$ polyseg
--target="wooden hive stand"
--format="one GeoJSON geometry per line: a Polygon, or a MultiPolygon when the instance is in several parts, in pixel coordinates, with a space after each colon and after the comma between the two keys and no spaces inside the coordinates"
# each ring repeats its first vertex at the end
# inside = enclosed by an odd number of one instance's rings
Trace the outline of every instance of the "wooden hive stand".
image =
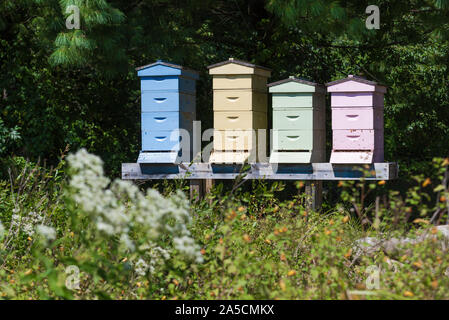
{"type": "Polygon", "coordinates": [[[322,199],[322,191],[321,182],[327,180],[333,181],[340,180],[391,180],[398,177],[398,164],[393,162],[385,163],[359,164],[342,164],[320,163],[279,165],[267,163],[256,163],[248,165],[249,169],[241,174],[242,165],[217,165],[209,163],[183,163],[171,166],[152,164],[122,163],[122,180],[154,180],[177,179],[186,179],[191,181],[191,198],[197,197],[202,198],[212,188],[211,180],[222,180],[235,179],[240,176],[245,179],[288,180],[306,181],[306,193],[310,195],[308,205],[310,209],[317,210],[321,207],[322,199]]]}

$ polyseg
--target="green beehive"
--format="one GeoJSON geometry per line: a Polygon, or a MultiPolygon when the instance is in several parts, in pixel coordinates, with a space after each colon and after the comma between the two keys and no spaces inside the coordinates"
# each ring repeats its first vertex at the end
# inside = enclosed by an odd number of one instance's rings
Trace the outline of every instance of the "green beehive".
{"type": "Polygon", "coordinates": [[[270,160],[271,163],[300,163],[325,162],[325,91],[324,87],[312,82],[292,77],[274,83],[268,84],[269,90],[272,95],[273,121],[273,135],[270,160]]]}

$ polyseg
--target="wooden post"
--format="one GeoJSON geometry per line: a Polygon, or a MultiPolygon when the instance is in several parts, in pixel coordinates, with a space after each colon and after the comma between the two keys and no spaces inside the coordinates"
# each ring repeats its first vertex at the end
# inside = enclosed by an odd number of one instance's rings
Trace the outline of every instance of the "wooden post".
{"type": "Polygon", "coordinates": [[[210,192],[214,185],[214,180],[212,179],[204,179],[204,193],[207,194],[210,192]]]}
{"type": "Polygon", "coordinates": [[[193,179],[191,180],[190,181],[190,199],[193,201],[199,201],[203,196],[203,189],[204,191],[203,184],[203,180],[193,179]]]}
{"type": "Polygon", "coordinates": [[[190,182],[190,199],[193,200],[197,201],[203,199],[211,190],[214,184],[214,180],[212,179],[191,179],[190,182]]]}
{"type": "MultiPolygon", "coordinates": [[[[207,198],[207,194],[209,194],[214,185],[214,180],[212,179],[204,179],[203,182],[204,198],[207,198]]],[[[209,200],[209,204],[213,201],[209,200]]]]}
{"type": "MultiPolygon", "coordinates": [[[[360,164],[337,164],[325,163],[299,164],[292,168],[287,167],[280,170],[271,164],[263,163],[252,165],[251,170],[245,173],[244,179],[288,180],[295,181],[318,181],[327,180],[331,181],[350,180],[385,180],[392,180],[398,178],[398,167],[397,163],[388,163],[360,164]],[[365,174],[367,164],[370,170],[365,174]]],[[[211,165],[208,163],[178,164],[177,173],[171,172],[163,172],[160,168],[160,164],[122,163],[122,179],[127,180],[156,180],[179,179],[210,179],[219,180],[236,179],[240,174],[240,166],[226,172],[222,171],[214,171],[211,165]]]]}
{"type": "Polygon", "coordinates": [[[318,180],[313,180],[311,181],[306,181],[305,191],[307,196],[306,203],[306,207],[308,210],[312,210],[317,211],[321,209],[322,201],[322,181],[318,180]]]}

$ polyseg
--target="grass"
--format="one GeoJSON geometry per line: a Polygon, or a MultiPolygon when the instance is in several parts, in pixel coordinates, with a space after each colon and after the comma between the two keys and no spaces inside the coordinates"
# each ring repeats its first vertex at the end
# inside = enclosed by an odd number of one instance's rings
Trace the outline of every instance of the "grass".
{"type": "MultiPolygon", "coordinates": [[[[122,238],[116,234],[106,234],[96,227],[101,211],[88,212],[73,199],[80,199],[82,192],[69,187],[83,168],[74,173],[64,159],[57,168],[49,170],[16,158],[12,164],[7,179],[0,181],[0,217],[4,230],[1,242],[0,297],[4,299],[285,299],[449,299],[449,268],[447,240],[437,233],[436,225],[445,223],[447,218],[447,159],[434,159],[435,172],[432,177],[416,176],[408,189],[400,192],[392,189],[385,182],[340,182],[333,191],[340,199],[335,203],[327,203],[322,212],[307,211],[304,206],[303,183],[296,183],[297,191],[289,193],[284,184],[253,181],[251,185],[231,186],[217,185],[205,200],[189,204],[190,221],[182,221],[173,213],[182,210],[181,198],[173,197],[175,190],[188,191],[182,182],[158,186],[167,204],[151,210],[170,211],[162,232],[157,228],[145,229],[135,221],[129,221],[129,236],[135,248],[123,247],[122,238]],[[355,241],[367,237],[382,239],[418,238],[423,232],[433,235],[418,243],[399,246],[393,253],[380,247],[369,254],[361,254],[355,241]],[[35,232],[33,237],[27,234],[22,227],[13,227],[13,216],[30,217],[30,211],[41,217],[32,225],[43,224],[55,229],[56,235],[54,239],[35,232]],[[176,232],[166,230],[181,230],[184,225],[188,227],[188,235],[195,243],[176,245],[176,232]],[[201,255],[202,259],[193,260],[181,250],[201,255]],[[139,260],[145,261],[146,270],[139,270],[139,260]]],[[[135,217],[148,213],[145,209],[136,207],[125,186],[118,193],[111,184],[105,187],[103,194],[113,194],[112,203],[123,209],[123,214],[135,217]]]]}

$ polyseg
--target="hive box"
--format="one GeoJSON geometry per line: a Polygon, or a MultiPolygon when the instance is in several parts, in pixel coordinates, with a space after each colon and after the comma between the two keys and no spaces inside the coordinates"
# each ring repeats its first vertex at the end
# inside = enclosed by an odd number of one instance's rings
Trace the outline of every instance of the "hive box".
{"type": "Polygon", "coordinates": [[[270,163],[299,163],[324,162],[325,158],[325,91],[324,86],[304,80],[291,77],[290,78],[268,84],[269,90],[272,95],[273,121],[273,134],[270,163]]]}
{"type": "Polygon", "coordinates": [[[178,65],[158,60],[157,62],[137,68],[141,83],[141,150],[137,163],[169,163],[189,162],[192,156],[193,124],[195,117],[195,99],[196,95],[195,82],[199,77],[197,72],[178,65]]]}
{"type": "MultiPolygon", "coordinates": [[[[214,140],[212,153],[209,162],[214,163],[242,163],[248,161],[257,160],[258,134],[255,130],[262,129],[267,129],[267,96],[266,87],[267,79],[271,73],[269,69],[246,62],[230,58],[229,60],[209,66],[209,72],[213,77],[214,140]]],[[[266,141],[259,141],[259,143],[266,143],[266,141]]]]}
{"type": "Polygon", "coordinates": [[[386,87],[360,77],[349,75],[347,78],[328,83],[327,90],[331,95],[333,146],[330,163],[371,163],[384,161],[384,133],[383,104],[386,87]]]}

